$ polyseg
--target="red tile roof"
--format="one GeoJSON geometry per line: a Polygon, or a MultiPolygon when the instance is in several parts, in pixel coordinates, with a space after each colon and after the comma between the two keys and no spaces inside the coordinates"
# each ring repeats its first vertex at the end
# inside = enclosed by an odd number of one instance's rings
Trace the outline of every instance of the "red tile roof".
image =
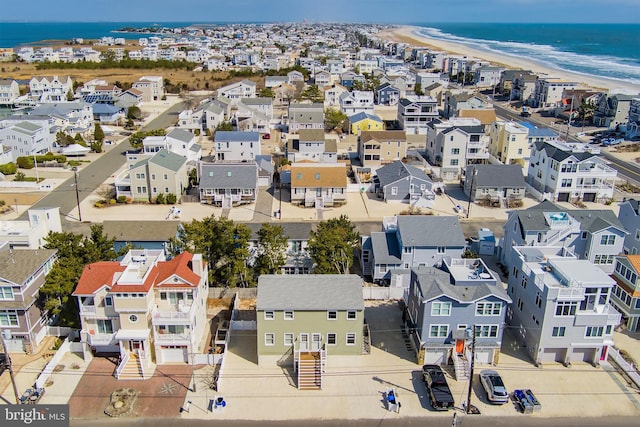
{"type": "Polygon", "coordinates": [[[200,281],[200,276],[192,271],[191,265],[193,257],[192,253],[184,252],[169,261],[161,261],[148,272],[145,282],[141,284],[128,284],[117,280],[126,267],[117,262],[98,262],[86,266],[73,294],[78,295],[88,295],[92,294],[105,285],[113,292],[125,292],[129,293],[148,292],[152,287],[163,286],[174,288],[179,287],[197,287],[200,281]],[[179,280],[162,283],[175,276],[179,280]]]}

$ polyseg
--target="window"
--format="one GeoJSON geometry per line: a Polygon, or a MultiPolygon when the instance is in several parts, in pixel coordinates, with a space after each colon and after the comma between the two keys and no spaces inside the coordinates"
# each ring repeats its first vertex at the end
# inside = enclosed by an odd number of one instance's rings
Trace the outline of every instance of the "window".
{"type": "Polygon", "coordinates": [[[452,148],[451,150],[451,154],[454,155],[458,155],[460,151],[459,148],[452,148]]]}
{"type": "Polygon", "coordinates": [[[552,332],[552,336],[555,337],[564,337],[565,335],[565,329],[567,329],[563,326],[561,327],[553,327],[552,332]]]}
{"type": "Polygon", "coordinates": [[[138,319],[137,315],[133,314],[129,316],[129,321],[133,323],[137,322],[138,320],[138,319]]]}
{"type": "Polygon", "coordinates": [[[604,328],[601,326],[598,327],[594,326],[587,326],[586,329],[585,337],[602,337],[604,332],[604,328]]]}
{"type": "Polygon", "coordinates": [[[287,346],[292,346],[294,342],[294,334],[292,333],[285,333],[284,336],[284,345],[287,346]]]}
{"type": "Polygon", "coordinates": [[[347,314],[347,320],[355,320],[357,317],[357,312],[355,311],[348,311],[347,314]]]}
{"type": "Polygon", "coordinates": [[[581,239],[585,240],[586,238],[587,240],[588,232],[584,231],[583,231],[581,234],[581,239]]]}
{"type": "Polygon", "coordinates": [[[431,315],[434,316],[450,316],[451,314],[451,306],[452,306],[451,302],[433,302],[432,304],[431,311],[431,315]]]}
{"type": "Polygon", "coordinates": [[[605,335],[611,335],[612,333],[612,325],[607,325],[605,331],[605,335]]]}
{"type": "Polygon", "coordinates": [[[391,195],[397,195],[398,193],[398,188],[396,187],[391,187],[391,195]]]}
{"type": "Polygon", "coordinates": [[[111,296],[107,296],[104,298],[104,302],[105,306],[112,306],[113,304],[113,300],[111,296]]]}
{"type": "Polygon", "coordinates": [[[438,246],[437,249],[437,253],[440,254],[445,254],[446,252],[446,247],[442,246],[438,246]]]}
{"type": "Polygon", "coordinates": [[[151,174],[151,180],[155,180],[156,179],[156,175],[155,174],[151,174]]]}
{"type": "Polygon", "coordinates": [[[429,337],[432,338],[445,338],[448,336],[448,332],[449,326],[447,325],[431,325],[430,328],[429,337]]]}
{"type": "Polygon", "coordinates": [[[114,332],[113,329],[112,320],[108,319],[98,319],[97,322],[97,327],[98,333],[103,334],[111,334],[114,332]]]}
{"type": "Polygon", "coordinates": [[[478,302],[476,305],[476,316],[497,316],[501,314],[501,310],[502,304],[497,302],[491,303],[493,302],[478,302]]]}
{"type": "Polygon", "coordinates": [[[284,320],[294,320],[294,312],[292,311],[284,311],[284,320]]]}
{"type": "Polygon", "coordinates": [[[14,296],[12,287],[0,287],[0,300],[13,300],[14,296]]]}
{"type": "Polygon", "coordinates": [[[168,180],[168,174],[164,174],[164,176],[163,174],[164,180],[168,180]]]}
{"type": "Polygon", "coordinates": [[[575,315],[577,308],[577,301],[558,301],[556,305],[556,309],[555,316],[571,316],[575,315]]]}
{"type": "Polygon", "coordinates": [[[327,336],[327,344],[330,345],[336,345],[337,343],[336,334],[334,333],[328,333],[327,336]]]}
{"type": "Polygon", "coordinates": [[[265,333],[265,346],[274,346],[275,344],[275,334],[273,333],[265,333]]]}
{"type": "Polygon", "coordinates": [[[572,185],[572,179],[562,179],[561,183],[561,187],[566,188],[573,186],[572,185]]]}
{"type": "Polygon", "coordinates": [[[496,325],[475,325],[475,333],[476,337],[483,338],[494,338],[498,336],[498,326],[496,325]]]}
{"type": "Polygon", "coordinates": [[[0,311],[0,326],[9,327],[18,327],[19,325],[17,313],[16,311],[10,311],[6,310],[8,311],[0,311]]]}
{"type": "Polygon", "coordinates": [[[538,308],[541,308],[542,298],[540,292],[536,292],[536,306],[538,306],[538,308]]]}
{"type": "Polygon", "coordinates": [[[614,235],[602,235],[601,238],[600,244],[603,245],[614,245],[616,236],[614,235]]]}
{"type": "Polygon", "coordinates": [[[265,311],[264,314],[264,320],[274,320],[275,316],[275,315],[274,311],[265,311]]]}
{"type": "Polygon", "coordinates": [[[450,161],[450,165],[453,166],[457,166],[458,164],[458,159],[451,159],[450,161]]]}
{"type": "Polygon", "coordinates": [[[135,175],[136,179],[145,179],[145,174],[143,173],[136,173],[135,175]]]}
{"type": "Polygon", "coordinates": [[[327,314],[327,319],[330,320],[336,320],[337,318],[337,311],[328,311],[327,314]]]}
{"type": "Polygon", "coordinates": [[[356,334],[354,333],[347,333],[346,336],[346,344],[350,346],[351,345],[355,345],[356,341],[356,334]]]}
{"type": "Polygon", "coordinates": [[[614,255],[595,254],[593,263],[596,264],[613,264],[614,259],[614,255]]]}

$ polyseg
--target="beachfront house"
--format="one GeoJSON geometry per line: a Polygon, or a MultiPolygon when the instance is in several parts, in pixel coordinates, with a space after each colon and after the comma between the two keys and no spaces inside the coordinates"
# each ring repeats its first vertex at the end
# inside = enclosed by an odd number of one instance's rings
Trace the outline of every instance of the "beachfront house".
{"type": "Polygon", "coordinates": [[[558,107],[562,102],[564,89],[572,89],[576,87],[578,83],[557,78],[549,78],[541,77],[535,81],[535,87],[532,96],[532,105],[533,107],[545,109],[558,107]]]}

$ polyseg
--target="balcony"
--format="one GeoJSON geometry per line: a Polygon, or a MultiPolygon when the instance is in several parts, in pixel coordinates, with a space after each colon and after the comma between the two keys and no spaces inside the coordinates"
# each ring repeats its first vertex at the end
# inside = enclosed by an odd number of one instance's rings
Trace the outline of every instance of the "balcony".
{"type": "Polygon", "coordinates": [[[170,333],[161,333],[156,330],[154,334],[155,341],[160,344],[165,345],[187,345],[191,343],[191,335],[187,333],[174,334],[170,333]]]}
{"type": "Polygon", "coordinates": [[[178,304],[180,305],[168,305],[154,308],[152,312],[152,325],[165,324],[182,324],[189,323],[195,311],[193,304],[184,305],[178,304]]]}
{"type": "Polygon", "coordinates": [[[88,305],[80,304],[80,310],[79,314],[82,316],[95,316],[96,314],[96,309],[95,305],[88,305]]]}
{"type": "Polygon", "coordinates": [[[96,333],[92,334],[91,330],[87,336],[88,338],[88,344],[91,346],[99,346],[112,345],[116,343],[114,338],[115,334],[113,333],[109,334],[103,333],[96,333]]]}
{"type": "Polygon", "coordinates": [[[621,314],[614,309],[610,304],[597,306],[592,310],[585,311],[581,310],[576,313],[574,323],[575,326],[595,326],[616,325],[620,323],[621,318],[621,314]]]}

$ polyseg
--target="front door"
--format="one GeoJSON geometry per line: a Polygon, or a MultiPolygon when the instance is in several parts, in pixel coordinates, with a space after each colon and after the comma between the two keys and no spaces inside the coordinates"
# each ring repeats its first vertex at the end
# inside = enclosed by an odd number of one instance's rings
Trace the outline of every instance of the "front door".
{"type": "Polygon", "coordinates": [[[456,353],[458,354],[462,354],[464,351],[464,347],[465,341],[463,340],[456,340],[456,353]]]}
{"type": "Polygon", "coordinates": [[[139,352],[137,351],[142,349],[142,345],[141,341],[137,340],[129,340],[129,351],[133,353],[137,353],[139,352]]]}
{"type": "Polygon", "coordinates": [[[321,341],[322,335],[318,333],[313,333],[312,336],[311,350],[314,351],[320,351],[321,347],[321,341]]]}
{"type": "Polygon", "coordinates": [[[600,361],[602,361],[606,360],[607,356],[607,354],[608,346],[603,346],[600,357],[600,361]]]}
{"type": "Polygon", "coordinates": [[[309,334],[305,333],[301,333],[299,337],[299,349],[302,351],[308,351],[309,349],[309,334]]]}

